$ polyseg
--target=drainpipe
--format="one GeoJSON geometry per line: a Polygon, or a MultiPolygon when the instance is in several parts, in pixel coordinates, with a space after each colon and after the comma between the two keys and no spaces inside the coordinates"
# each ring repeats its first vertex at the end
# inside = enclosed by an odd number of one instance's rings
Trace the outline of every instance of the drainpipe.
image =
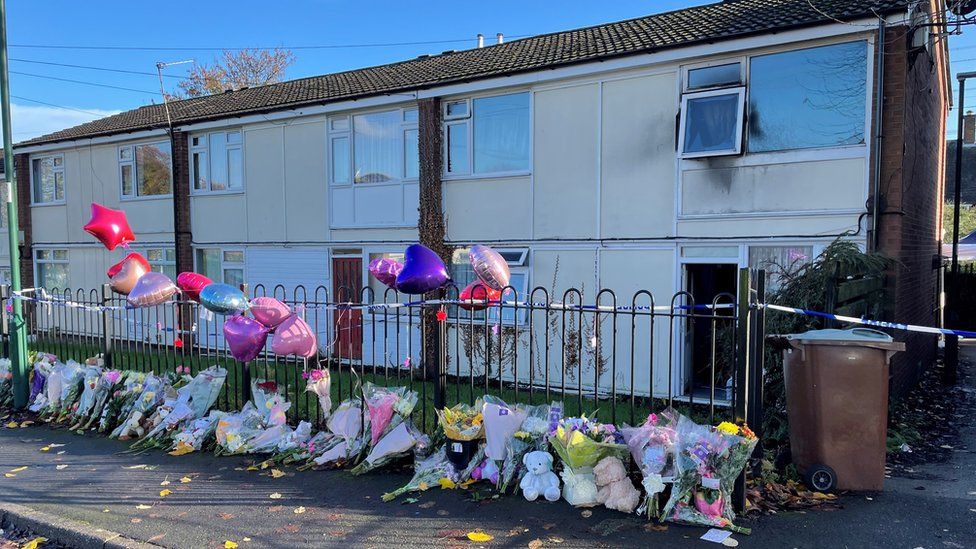
{"type": "Polygon", "coordinates": [[[878,232],[881,203],[880,195],[882,163],[883,127],[884,70],[885,46],[885,38],[886,24],[884,19],[880,17],[878,27],[877,51],[876,60],[876,82],[875,113],[874,117],[875,125],[875,144],[873,188],[872,223],[871,233],[872,237],[871,250],[877,252],[879,245],[879,237],[878,232]]]}

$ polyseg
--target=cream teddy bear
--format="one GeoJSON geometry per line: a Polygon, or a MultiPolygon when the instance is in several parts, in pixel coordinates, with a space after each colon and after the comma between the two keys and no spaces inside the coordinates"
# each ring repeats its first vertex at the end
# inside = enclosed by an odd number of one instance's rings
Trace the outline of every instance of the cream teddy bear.
{"type": "Polygon", "coordinates": [[[621,459],[610,456],[602,459],[594,468],[598,490],[597,495],[597,501],[610,509],[621,511],[627,513],[632,513],[639,503],[640,493],[627,476],[627,471],[621,459]]]}
{"type": "Polygon", "coordinates": [[[523,459],[523,463],[526,467],[527,471],[520,482],[520,487],[526,500],[533,501],[541,495],[551,502],[557,501],[560,497],[559,480],[556,474],[552,472],[553,458],[547,451],[533,451],[526,454],[523,459]]]}

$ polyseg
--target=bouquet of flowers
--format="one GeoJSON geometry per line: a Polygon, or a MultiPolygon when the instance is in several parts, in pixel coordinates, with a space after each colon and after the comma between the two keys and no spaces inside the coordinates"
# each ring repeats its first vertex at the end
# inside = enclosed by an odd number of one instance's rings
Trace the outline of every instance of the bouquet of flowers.
{"type": "Polygon", "coordinates": [[[310,432],[311,425],[306,422],[302,422],[296,430],[280,444],[278,452],[271,458],[274,462],[282,464],[289,464],[303,461],[308,462],[315,454],[318,450],[332,435],[327,431],[320,431],[311,436],[307,436],[310,432]],[[303,424],[308,426],[309,432],[303,431],[303,424]]]}
{"type": "Polygon", "coordinates": [[[677,474],[670,498],[662,513],[663,517],[673,521],[728,529],[738,533],[749,534],[751,529],[734,526],[733,521],[735,516],[730,499],[735,481],[744,468],[757,442],[755,435],[745,426],[740,427],[725,421],[717,427],[699,425],[683,416],[678,419],[677,429],[678,435],[676,462],[677,474]]]}
{"type": "Polygon", "coordinates": [[[333,466],[340,465],[350,460],[361,452],[365,442],[363,436],[363,413],[360,398],[344,400],[331,416],[327,422],[329,437],[316,447],[317,456],[311,462],[318,466],[333,466]]]}
{"type": "Polygon", "coordinates": [[[550,405],[539,405],[525,407],[525,416],[518,430],[513,433],[506,441],[506,454],[500,469],[499,491],[503,493],[507,491],[513,480],[517,486],[525,472],[523,461],[524,456],[531,451],[546,450],[548,429],[548,418],[550,411],[550,405]]]}
{"type": "Polygon", "coordinates": [[[382,500],[388,502],[405,493],[417,491],[424,491],[431,487],[442,484],[442,479],[447,479],[452,483],[457,483],[458,475],[453,466],[447,458],[446,447],[442,446],[430,456],[423,457],[417,456],[415,461],[413,478],[405,485],[393,491],[382,495],[382,500]]]}
{"type": "MultiPolygon", "coordinates": [[[[60,404],[61,393],[65,364],[60,362],[54,362],[50,367],[46,373],[46,381],[44,389],[44,406],[36,410],[31,410],[39,413],[43,417],[49,416],[59,410],[60,404]]],[[[34,403],[37,404],[40,399],[34,403]]]]}
{"type": "Polygon", "coordinates": [[[429,439],[417,429],[408,418],[396,424],[398,425],[386,433],[370,450],[362,462],[350,471],[353,475],[360,475],[386,465],[405,456],[416,446],[429,446],[429,439]]]}
{"type": "Polygon", "coordinates": [[[0,410],[8,409],[12,408],[13,404],[12,379],[13,375],[10,359],[4,358],[0,358],[0,410]]]}
{"type": "Polygon", "coordinates": [[[215,429],[215,436],[217,444],[215,450],[215,454],[220,455],[246,454],[249,450],[248,443],[255,437],[264,431],[264,416],[258,409],[253,401],[248,401],[239,412],[222,416],[218,419],[215,429]]]}
{"type": "Polygon", "coordinates": [[[368,411],[369,425],[368,433],[370,442],[367,455],[361,463],[350,472],[354,474],[362,474],[388,463],[404,455],[415,445],[422,436],[408,420],[418,400],[417,393],[404,387],[392,389],[378,386],[367,382],[363,389],[364,396],[368,411]]]}
{"type": "Polygon", "coordinates": [[[119,416],[122,420],[109,436],[111,438],[118,438],[122,440],[127,440],[133,437],[139,438],[144,434],[143,419],[149,416],[163,400],[167,384],[166,380],[153,374],[147,374],[144,379],[141,390],[133,400],[128,412],[119,416]]]}
{"type": "Polygon", "coordinates": [[[33,362],[33,375],[31,381],[31,390],[29,398],[29,411],[37,413],[48,405],[46,390],[47,384],[47,379],[51,372],[56,361],[56,356],[43,353],[37,353],[33,362]]]}
{"type": "Polygon", "coordinates": [[[146,374],[132,371],[126,371],[119,382],[121,386],[114,390],[103,408],[99,421],[98,432],[105,432],[112,428],[123,418],[127,417],[136,399],[141,395],[146,374]]]}
{"type": "MultiPolygon", "coordinates": [[[[174,390],[170,387],[162,404],[158,406],[149,421],[146,435],[139,441],[133,445],[133,449],[165,448],[170,446],[172,437],[182,424],[204,416],[216,401],[227,375],[226,369],[214,366],[200,372],[184,385],[174,390]]],[[[187,373],[179,381],[189,378],[187,373]]]]}
{"type": "Polygon", "coordinates": [[[638,510],[638,514],[647,514],[650,519],[659,516],[659,500],[667,482],[673,482],[675,471],[675,452],[677,413],[669,408],[659,414],[651,413],[643,425],[636,427],[623,427],[621,432],[630,450],[632,457],[642,473],[642,485],[645,491],[645,496],[638,510]]]}
{"type": "Polygon", "coordinates": [[[264,417],[264,423],[269,426],[276,426],[286,424],[286,414],[291,406],[280,393],[278,384],[274,381],[268,381],[254,380],[252,383],[252,400],[255,406],[264,417]]]}
{"type": "Polygon", "coordinates": [[[286,413],[291,406],[280,393],[277,382],[256,380],[252,382],[252,399],[247,402],[239,413],[226,415],[219,420],[216,431],[217,454],[270,453],[275,451],[280,441],[292,431],[286,424],[286,413]]]}
{"type": "Polygon", "coordinates": [[[327,421],[331,413],[332,404],[331,393],[331,377],[328,369],[315,369],[303,374],[307,380],[306,392],[311,392],[316,395],[322,415],[322,420],[327,421]]]}
{"type": "Polygon", "coordinates": [[[473,406],[461,403],[452,407],[436,411],[439,423],[443,429],[446,437],[451,440],[458,441],[470,441],[484,437],[483,416],[481,410],[481,402],[479,401],[473,406]]]}
{"type": "Polygon", "coordinates": [[[54,420],[56,423],[65,420],[72,412],[79,398],[82,391],[85,371],[82,365],[70,359],[64,366],[61,372],[61,391],[59,397],[59,407],[52,411],[57,414],[54,420]]]}
{"type": "Polygon", "coordinates": [[[619,431],[612,424],[602,424],[584,416],[579,418],[563,418],[557,423],[555,431],[549,434],[549,441],[553,449],[563,462],[564,468],[561,474],[564,483],[563,497],[574,506],[588,506],[597,504],[597,489],[592,468],[603,458],[613,456],[626,461],[628,454],[628,449],[619,431]]]}
{"type": "Polygon", "coordinates": [[[206,449],[214,439],[218,422],[225,414],[219,411],[211,411],[208,416],[195,419],[185,424],[173,437],[173,443],[170,454],[176,456],[206,449]]]}
{"type": "Polygon", "coordinates": [[[486,446],[486,456],[493,461],[500,462],[506,459],[507,452],[507,442],[521,426],[527,415],[527,409],[523,406],[510,406],[499,398],[486,395],[482,409],[485,424],[486,446]]]}
{"type": "Polygon", "coordinates": [[[102,374],[102,370],[99,366],[89,365],[82,368],[82,389],[81,394],[78,399],[78,403],[72,415],[74,421],[74,425],[78,424],[81,420],[89,417],[95,405],[98,386],[98,381],[102,374]]]}
{"type": "Polygon", "coordinates": [[[100,418],[106,403],[113,393],[122,376],[122,372],[115,370],[106,370],[101,372],[95,386],[93,397],[93,404],[90,410],[84,414],[76,413],[77,422],[71,428],[72,430],[83,429],[88,429],[96,421],[100,418]]]}

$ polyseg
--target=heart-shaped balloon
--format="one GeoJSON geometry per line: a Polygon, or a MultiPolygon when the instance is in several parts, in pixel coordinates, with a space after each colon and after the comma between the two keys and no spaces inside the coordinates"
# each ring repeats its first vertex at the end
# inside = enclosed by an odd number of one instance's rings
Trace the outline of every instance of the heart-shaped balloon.
{"type": "Polygon", "coordinates": [[[128,254],[125,258],[110,267],[107,272],[107,277],[111,279],[120,271],[125,263],[133,260],[140,262],[146,272],[152,271],[151,266],[147,259],[139,253],[134,252],[128,254]]]}
{"type": "Polygon", "coordinates": [[[259,355],[265,345],[269,329],[253,318],[238,315],[227,318],[224,323],[223,330],[224,337],[234,358],[241,362],[249,362],[259,355]]]}
{"type": "Polygon", "coordinates": [[[486,309],[488,304],[480,303],[472,303],[469,301],[498,301],[501,296],[501,292],[487,287],[480,281],[474,281],[466,286],[459,294],[459,306],[463,309],[471,311],[478,311],[486,309]]]}
{"type": "Polygon", "coordinates": [[[206,309],[219,314],[229,314],[245,311],[248,307],[247,300],[241,290],[228,284],[222,283],[213,283],[204,287],[199,293],[199,301],[206,309]]]}
{"type": "Polygon", "coordinates": [[[199,302],[202,289],[214,282],[211,279],[201,274],[193,272],[183,272],[178,275],[176,281],[178,287],[188,299],[199,302]]]}
{"type": "Polygon", "coordinates": [[[403,264],[391,258],[377,258],[370,262],[369,267],[369,272],[378,280],[385,285],[391,288],[396,288],[396,280],[403,267],[403,264]]]}
{"type": "Polygon", "coordinates": [[[161,304],[165,302],[178,291],[176,285],[165,274],[157,272],[148,272],[139,278],[127,296],[127,302],[134,307],[147,307],[161,304]]]}
{"type": "Polygon", "coordinates": [[[482,282],[490,288],[497,290],[501,290],[508,286],[510,281],[510,269],[507,262],[500,254],[489,247],[481,245],[474,245],[469,251],[469,259],[475,273],[482,282]]]}
{"type": "Polygon", "coordinates": [[[311,358],[315,356],[317,351],[316,344],[316,337],[310,326],[300,317],[296,315],[291,315],[276,327],[272,342],[272,351],[278,356],[294,355],[306,358],[311,358]]]}
{"type": "Polygon", "coordinates": [[[262,297],[253,298],[250,302],[250,311],[254,318],[259,322],[270,329],[274,329],[291,315],[291,310],[287,305],[272,297],[262,297]]]}
{"type": "Polygon", "coordinates": [[[442,259],[432,250],[420,244],[413,244],[406,249],[403,267],[396,278],[396,287],[398,291],[408,294],[418,295],[430,292],[443,286],[450,278],[446,267],[442,259]]]}
{"type": "Polygon", "coordinates": [[[118,245],[137,240],[129,225],[124,211],[106,207],[96,203],[91,203],[91,220],[83,227],[85,231],[97,238],[109,251],[114,250],[118,245]]]}
{"type": "Polygon", "coordinates": [[[120,269],[110,278],[110,286],[114,292],[124,295],[128,295],[133,289],[140,278],[149,272],[147,266],[137,259],[133,258],[124,262],[120,269]]]}

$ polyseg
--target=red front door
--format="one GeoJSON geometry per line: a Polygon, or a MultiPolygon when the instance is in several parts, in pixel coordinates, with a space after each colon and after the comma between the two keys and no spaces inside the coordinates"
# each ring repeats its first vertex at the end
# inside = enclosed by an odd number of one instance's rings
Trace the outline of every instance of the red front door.
{"type": "MultiPolygon", "coordinates": [[[[358,360],[362,358],[362,311],[358,309],[339,309],[334,312],[334,326],[337,336],[333,354],[338,358],[358,360]]],[[[333,302],[348,302],[359,303],[362,299],[362,258],[333,258],[333,302]]]]}

